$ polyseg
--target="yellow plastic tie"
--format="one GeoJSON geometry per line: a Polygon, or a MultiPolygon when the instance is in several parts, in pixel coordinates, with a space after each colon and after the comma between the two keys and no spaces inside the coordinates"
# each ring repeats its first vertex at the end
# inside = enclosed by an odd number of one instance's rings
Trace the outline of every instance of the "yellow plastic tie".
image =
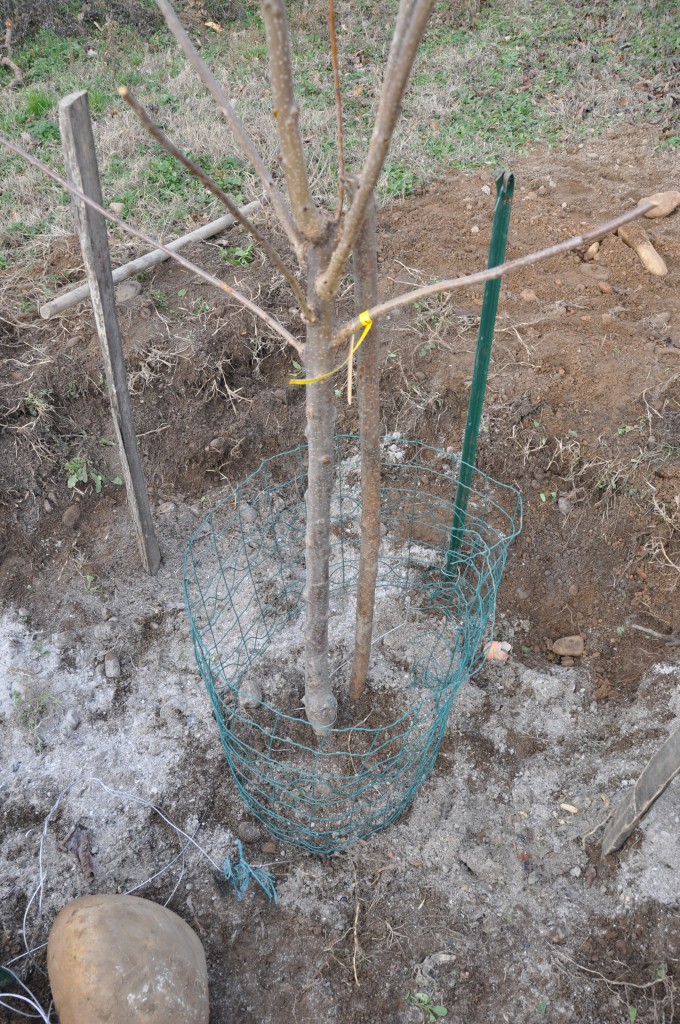
{"type": "Polygon", "coordinates": [[[302,379],[293,378],[289,380],[289,385],[307,385],[317,383],[326,380],[341,370],[348,364],[369,332],[372,326],[372,320],[367,310],[359,314],[359,319],[364,328],[363,332],[356,343],[351,349],[349,354],[340,364],[330,371],[326,373],[312,378],[302,379]]]}

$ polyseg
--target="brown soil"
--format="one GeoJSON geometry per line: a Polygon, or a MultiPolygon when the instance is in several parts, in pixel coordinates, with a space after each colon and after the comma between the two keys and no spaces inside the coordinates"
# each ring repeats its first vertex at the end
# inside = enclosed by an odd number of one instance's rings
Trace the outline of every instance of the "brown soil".
{"type": "MultiPolygon", "coordinates": [[[[640,682],[653,664],[672,654],[670,644],[631,628],[634,622],[668,635],[680,628],[680,214],[644,225],[670,270],[666,278],[652,278],[618,237],[607,238],[593,261],[580,250],[509,277],[503,285],[478,463],[481,469],[523,491],[525,527],[512,547],[499,597],[499,622],[513,623],[515,654],[529,671],[559,660],[546,643],[579,632],[585,639],[583,699],[617,717],[635,703],[640,682]]],[[[334,913],[273,912],[260,898],[197,909],[193,920],[210,954],[214,1024],[230,1021],[417,1021],[419,1013],[404,1006],[404,995],[415,988],[414,969],[436,951],[455,952],[455,971],[443,959],[426,969],[454,1019],[472,1021],[538,1019],[622,1022],[636,1004],[640,1020],[673,1020],[666,983],[644,991],[622,985],[646,984],[658,966],[679,957],[677,907],[645,902],[611,921],[594,917],[573,927],[552,990],[552,1017],[541,1011],[540,962],[506,978],[503,962],[515,963],[528,928],[526,904],[507,919],[495,913],[492,883],[479,911],[452,923],[447,897],[415,867],[391,871],[388,834],[380,848],[362,847],[350,857],[306,864],[349,929],[333,927],[334,913]],[[352,912],[362,906],[358,981],[354,979],[352,912]],[[587,971],[613,978],[612,949],[626,969],[609,985],[587,971]]],[[[35,629],[60,629],[69,615],[88,615],[83,579],[111,594],[138,563],[121,487],[81,488],[76,529],[63,525],[61,516],[75,500],[66,485],[65,461],[84,455],[111,480],[118,472],[115,448],[99,443],[112,435],[92,312],[82,307],[55,322],[0,318],[0,424],[0,598],[25,611],[35,629]]],[[[212,502],[267,457],[303,441],[303,388],[288,387],[292,358],[251,322],[177,267],[163,265],[119,311],[134,392],[133,406],[152,502],[162,520],[170,502],[187,511],[178,529],[186,538],[212,502]]],[[[384,324],[384,427],[444,448],[460,449],[482,292],[456,292],[451,301],[397,314],[384,324]]],[[[539,248],[616,214],[645,194],[677,186],[669,160],[652,156],[644,137],[602,139],[566,155],[535,153],[519,163],[508,256],[539,248]]],[[[481,267],[486,259],[493,202],[482,187],[494,185],[491,173],[453,176],[380,213],[379,239],[383,294],[395,294],[408,285],[481,267]]],[[[434,782],[447,770],[452,749],[470,765],[469,796],[484,788],[484,771],[495,758],[507,770],[544,752],[545,741],[517,730],[500,750],[471,717],[445,742],[434,782]]],[[[265,267],[227,268],[216,248],[205,246],[187,254],[250,290],[297,331],[300,327],[276,278],[265,267]]],[[[53,274],[78,271],[78,245],[71,239],[55,242],[49,257],[53,274]]],[[[210,808],[211,821],[238,820],[238,800],[218,789],[210,808]]],[[[199,743],[187,740],[187,763],[208,788],[211,771],[199,743]]],[[[338,400],[338,430],[356,430],[356,414],[338,400]]],[[[138,652],[162,621],[147,617],[139,627],[138,652]]],[[[663,707],[652,705],[651,749],[658,740],[663,707]]],[[[123,679],[113,705],[124,708],[131,682],[123,679]]],[[[27,829],[45,817],[37,809],[15,825],[27,829]]],[[[566,931],[556,924],[551,942],[559,952],[566,931]]],[[[28,273],[23,298],[37,297],[28,273]]],[[[476,713],[491,714],[483,695],[476,713]]],[[[617,749],[625,759],[625,734],[617,749]]]]}
{"type": "MultiPolygon", "coordinates": [[[[546,655],[545,639],[582,631],[598,697],[630,696],[648,663],[659,654],[659,642],[628,628],[632,620],[669,634],[680,627],[677,591],[680,538],[677,533],[680,429],[680,303],[677,286],[680,245],[677,215],[645,226],[670,267],[668,278],[652,278],[618,237],[605,239],[595,262],[580,250],[510,276],[503,287],[479,458],[480,468],[522,489],[526,526],[514,547],[499,599],[501,611],[520,611],[532,623],[525,644],[536,657],[546,655]],[[676,517],[674,530],[653,507],[653,497],[676,517]]],[[[264,458],[303,441],[303,388],[288,387],[292,357],[262,335],[245,313],[232,310],[199,281],[188,282],[183,269],[164,265],[120,311],[127,358],[136,389],[133,406],[152,498],[158,504],[175,496],[209,504],[211,488],[237,483],[264,458]]],[[[62,526],[60,517],[70,501],[62,463],[84,453],[111,478],[117,475],[115,449],[97,443],[111,434],[94,323],[83,307],[54,324],[2,324],[6,382],[2,397],[2,502],[7,511],[0,529],[0,595],[24,603],[25,588],[38,568],[46,587],[62,573],[63,553],[49,551],[52,536],[78,545],[94,575],[104,578],[121,555],[103,545],[109,515],[123,513],[125,494],[112,488],[83,496],[77,536],[62,526]],[[30,397],[44,394],[50,408],[43,419],[31,415],[30,397]],[[58,499],[49,513],[43,504],[51,491],[58,499]]],[[[437,322],[441,311],[399,312],[384,326],[384,429],[460,450],[481,293],[472,290],[453,293],[454,305],[471,315],[437,322]]],[[[645,140],[594,144],[565,157],[532,156],[516,169],[517,187],[508,251],[512,257],[571,235],[622,210],[642,194],[672,186],[670,162],[665,170],[647,156],[645,140]]],[[[493,177],[481,174],[456,177],[382,213],[379,238],[383,293],[394,294],[407,283],[452,275],[484,264],[493,202],[481,190],[493,177]]],[[[256,292],[281,316],[282,287],[270,271],[255,264],[227,275],[256,292]]],[[[77,242],[72,239],[55,242],[48,262],[53,272],[78,265],[77,242]]],[[[215,247],[189,253],[217,272],[225,270],[215,247]]],[[[338,430],[356,430],[356,414],[339,401],[338,430]]]]}

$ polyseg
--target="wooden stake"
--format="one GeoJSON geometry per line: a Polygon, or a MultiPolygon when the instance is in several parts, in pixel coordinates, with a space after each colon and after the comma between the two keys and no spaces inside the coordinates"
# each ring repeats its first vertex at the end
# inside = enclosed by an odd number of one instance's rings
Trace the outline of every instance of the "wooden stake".
{"type": "MultiPolygon", "coordinates": [[[[170,258],[167,250],[155,249],[113,270],[112,274],[113,282],[117,284],[130,277],[148,270],[170,258]]],[[[90,285],[86,283],[60,294],[40,307],[39,313],[43,319],[48,319],[69,309],[90,297],[90,285]]],[[[205,240],[233,225],[236,221],[232,215],[227,215],[202,226],[166,244],[166,249],[175,251],[195,241],[205,240]]],[[[241,212],[246,216],[258,210],[261,206],[260,200],[256,200],[242,208],[241,212]]]]}
{"type": "Polygon", "coordinates": [[[602,854],[605,856],[618,850],[633,832],[642,818],[656,800],[680,771],[680,728],[670,736],[655,753],[649,761],[633,787],[628,792],[605,828],[602,843],[602,854]]]}
{"type": "MultiPolygon", "coordinates": [[[[75,221],[90,290],[90,295],[99,337],[113,420],[130,509],[143,564],[148,574],[155,575],[160,567],[160,552],[154,529],[146,484],[134,428],[119,326],[115,306],[114,287],[105,218],[77,197],[73,197],[75,221]]],[[[99,204],[103,203],[87,95],[84,91],[67,95],[59,104],[60,132],[69,179],[79,190],[99,204]]]]}

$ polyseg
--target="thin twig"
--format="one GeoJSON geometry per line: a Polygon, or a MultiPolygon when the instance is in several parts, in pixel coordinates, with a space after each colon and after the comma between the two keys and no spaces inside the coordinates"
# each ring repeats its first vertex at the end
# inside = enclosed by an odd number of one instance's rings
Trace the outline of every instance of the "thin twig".
{"type": "MultiPolygon", "coordinates": [[[[493,268],[419,288],[383,302],[375,306],[367,311],[372,320],[387,313],[433,295],[472,285],[482,284],[546,259],[589,244],[615,231],[621,226],[642,216],[655,206],[649,203],[639,205],[616,218],[601,224],[584,233],[530,254],[508,261],[493,268]]],[[[361,329],[361,320],[357,317],[340,327],[333,340],[333,347],[340,347],[348,337],[361,329]]]]}
{"type": "Polygon", "coordinates": [[[404,30],[397,54],[391,63],[390,76],[384,80],[371,141],[354,198],[346,217],[342,232],[325,273],[319,276],[316,287],[317,295],[327,300],[333,297],[338,289],[345,266],[361,230],[367,204],[376,186],[386,158],[410,73],[434,0],[415,0],[410,19],[404,30]]]}
{"type": "Polygon", "coordinates": [[[340,82],[334,0],[329,0],[329,29],[334,85],[337,126],[338,170],[338,200],[335,218],[338,223],[342,215],[344,195],[345,166],[344,159],[344,146],[342,100],[340,82]]]}
{"type": "Polygon", "coordinates": [[[205,87],[212,96],[218,108],[225,119],[245,155],[252,165],[259,177],[282,227],[299,257],[302,252],[302,239],[292,219],[290,211],[279,189],[265,164],[253,139],[236,114],[231,103],[223,89],[210,69],[198,53],[168,0],[155,0],[169,29],[205,87]]]}
{"type": "Polygon", "coordinates": [[[352,860],[355,906],[352,934],[353,932],[353,955],[352,960],[353,974],[356,987],[360,987],[357,970],[357,956],[361,948],[358,935],[358,928],[360,913],[360,901],[358,895],[358,886],[356,864],[352,860]]]}
{"type": "Polygon", "coordinates": [[[171,156],[177,160],[226,206],[230,213],[253,238],[287,282],[298,300],[304,321],[313,320],[313,315],[308,305],[300,283],[275,250],[267,240],[242,212],[230,196],[222,190],[210,176],[176,147],[160,128],[152,120],[145,109],[132,95],[126,87],[122,86],[117,91],[133,110],[145,128],[171,156]]]}
{"type": "Polygon", "coordinates": [[[571,964],[579,970],[590,975],[594,976],[608,985],[633,989],[638,990],[648,990],[656,985],[661,984],[669,980],[667,977],[657,978],[645,983],[636,983],[628,981],[609,978],[599,971],[580,964],[565,953],[559,953],[557,958],[571,964]]]}
{"type": "Polygon", "coordinates": [[[0,144],[19,156],[51,178],[73,195],[128,233],[156,249],[160,249],[176,262],[199,277],[226,293],[263,321],[297,351],[304,358],[304,345],[296,339],[279,323],[249,299],[178,253],[139,230],[132,227],[94,201],[39,160],[14,143],[0,135],[0,144]]]}
{"type": "Polygon", "coordinates": [[[631,628],[658,639],[668,642],[672,645],[680,645],[680,633],[676,631],[669,634],[664,634],[653,630],[635,623],[631,623],[631,628]]]}
{"type": "Polygon", "coordinates": [[[309,180],[305,164],[303,146],[299,125],[299,108],[294,96],[290,41],[284,0],[261,0],[260,9],[266,33],[274,116],[279,140],[282,167],[286,181],[292,212],[296,225],[305,237],[311,240],[318,240],[323,233],[325,222],[311,195],[309,180]]]}

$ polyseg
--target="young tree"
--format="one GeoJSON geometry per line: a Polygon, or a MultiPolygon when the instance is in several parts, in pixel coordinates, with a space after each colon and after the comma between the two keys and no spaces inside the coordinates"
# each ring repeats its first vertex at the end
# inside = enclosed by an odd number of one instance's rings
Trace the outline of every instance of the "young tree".
{"type": "Polygon", "coordinates": [[[47,174],[101,214],[230,295],[293,346],[304,362],[308,472],[306,541],[305,708],[310,725],[320,737],[334,723],[338,704],[330,682],[328,645],[330,521],[334,466],[334,380],[340,348],[352,338],[350,355],[343,361],[351,363],[356,337],[365,338],[356,354],[362,465],[361,477],[362,499],[360,564],[357,597],[356,642],[349,693],[354,699],[363,693],[369,660],[380,535],[379,355],[377,326],[365,331],[379,316],[433,294],[482,283],[551,256],[585,246],[655,208],[653,202],[642,202],[638,207],[583,234],[493,268],[426,286],[378,304],[374,191],[387,156],[411,70],[434,0],[400,0],[370,143],[360,172],[350,177],[345,173],[342,142],[342,108],[335,35],[334,0],[328,0],[328,21],[338,123],[338,202],[332,213],[319,206],[312,196],[294,91],[290,40],[284,0],[259,0],[268,48],[273,116],[277,129],[287,200],[215,76],[197,51],[168,0],[155,0],[171,32],[215,102],[246,159],[251,163],[299,264],[303,286],[275,250],[216,183],[169,141],[124,86],[119,91],[156,139],[223,202],[288,283],[297,302],[306,331],[304,344],[244,295],[113,215],[13,142],[0,137],[1,143],[47,174]],[[336,296],[351,255],[354,262],[356,318],[336,328],[336,296]]]}
{"type": "MultiPolygon", "coordinates": [[[[337,208],[332,214],[318,206],[312,195],[299,124],[299,109],[294,93],[290,38],[284,0],[261,0],[260,8],[267,39],[273,112],[279,140],[282,171],[288,195],[287,203],[229,100],[187,35],[169,0],[156,0],[169,28],[213,98],[247,158],[254,167],[296,255],[306,283],[306,303],[299,303],[307,334],[303,352],[306,387],[306,434],[308,445],[308,471],[306,544],[305,711],[312,728],[320,735],[335,722],[337,702],[331,685],[328,646],[330,522],[334,467],[334,390],[336,295],[349,258],[354,254],[358,314],[377,301],[377,273],[374,192],[385,161],[410,73],[434,0],[401,0],[372,135],[361,173],[351,182],[351,199],[343,216],[343,200],[347,185],[342,158],[342,121],[333,0],[329,0],[330,41],[338,115],[339,193],[337,208]]],[[[377,387],[378,336],[376,331],[359,353],[358,391],[363,443],[361,551],[359,598],[357,606],[357,647],[352,676],[352,696],[358,696],[364,689],[370,647],[379,537],[379,417],[377,387]]]]}

